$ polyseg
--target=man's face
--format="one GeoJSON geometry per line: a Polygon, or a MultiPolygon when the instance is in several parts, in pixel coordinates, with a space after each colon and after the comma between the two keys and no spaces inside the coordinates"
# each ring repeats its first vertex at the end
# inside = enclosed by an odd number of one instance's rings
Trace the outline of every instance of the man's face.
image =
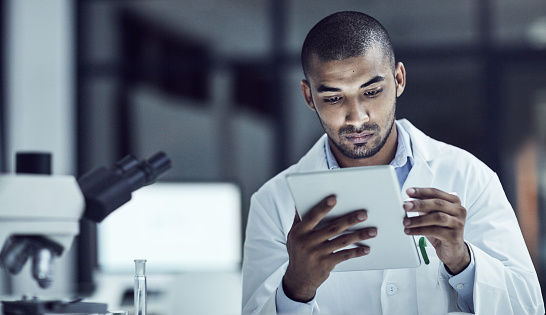
{"type": "Polygon", "coordinates": [[[373,48],[365,55],[337,61],[321,62],[318,57],[313,56],[308,77],[309,81],[302,80],[302,91],[307,102],[311,109],[315,110],[323,127],[329,138],[332,150],[341,167],[362,165],[389,164],[396,151],[397,140],[396,128],[394,128],[396,97],[402,93],[405,85],[405,70],[401,62],[396,67],[394,75],[389,63],[379,48],[373,48]]]}

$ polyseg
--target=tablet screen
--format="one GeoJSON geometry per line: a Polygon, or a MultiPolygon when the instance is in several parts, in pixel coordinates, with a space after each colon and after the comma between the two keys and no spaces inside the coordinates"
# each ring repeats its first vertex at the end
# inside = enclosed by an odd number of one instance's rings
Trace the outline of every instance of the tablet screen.
{"type": "Polygon", "coordinates": [[[295,173],[288,174],[286,179],[299,214],[303,217],[309,210],[327,196],[335,194],[338,202],[321,223],[323,224],[353,211],[363,209],[367,210],[368,219],[354,226],[352,230],[368,227],[376,227],[378,232],[375,238],[360,242],[370,247],[370,253],[365,256],[351,259],[338,264],[333,271],[346,271],[409,268],[418,267],[421,262],[413,236],[404,234],[403,220],[406,216],[401,198],[399,184],[393,167],[386,165],[374,166],[347,168],[323,171],[295,173]]]}

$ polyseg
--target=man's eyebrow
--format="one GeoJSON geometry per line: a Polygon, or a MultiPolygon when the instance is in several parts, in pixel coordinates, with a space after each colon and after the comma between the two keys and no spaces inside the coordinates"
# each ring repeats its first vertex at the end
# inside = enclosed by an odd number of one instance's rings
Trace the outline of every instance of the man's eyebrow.
{"type": "Polygon", "coordinates": [[[360,88],[361,89],[366,87],[370,85],[375,83],[384,81],[386,77],[377,75],[378,76],[376,76],[367,82],[361,85],[360,88]]]}
{"type": "Polygon", "coordinates": [[[341,92],[342,90],[338,88],[330,87],[323,84],[322,84],[317,88],[317,92],[319,93],[326,92],[341,92]]]}
{"type": "MultiPolygon", "coordinates": [[[[339,88],[332,87],[322,84],[317,88],[317,93],[330,92],[340,92],[343,91],[339,88]]],[[[361,85],[360,88],[361,89],[378,82],[381,82],[385,80],[385,76],[382,76],[378,75],[361,85]]]]}

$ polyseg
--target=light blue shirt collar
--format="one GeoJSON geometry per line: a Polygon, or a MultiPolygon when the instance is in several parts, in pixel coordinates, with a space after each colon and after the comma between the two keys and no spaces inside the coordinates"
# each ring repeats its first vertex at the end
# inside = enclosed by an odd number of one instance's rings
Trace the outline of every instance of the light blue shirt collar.
{"type": "MultiPolygon", "coordinates": [[[[402,187],[414,163],[411,147],[411,141],[409,135],[398,122],[395,121],[398,133],[398,141],[396,154],[394,158],[389,164],[394,167],[399,181],[400,187],[402,187]]],[[[340,168],[338,163],[333,154],[327,137],[326,136],[324,146],[327,165],[329,169],[336,169],[340,168]]]]}

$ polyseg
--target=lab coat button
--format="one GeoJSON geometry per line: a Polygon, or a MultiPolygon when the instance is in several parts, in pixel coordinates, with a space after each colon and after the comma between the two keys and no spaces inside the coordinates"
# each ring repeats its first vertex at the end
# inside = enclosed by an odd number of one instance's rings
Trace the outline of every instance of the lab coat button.
{"type": "Polygon", "coordinates": [[[462,290],[464,288],[464,284],[460,283],[456,285],[456,287],[458,290],[462,290]]]}
{"type": "Polygon", "coordinates": [[[389,283],[388,285],[387,283],[386,290],[388,295],[394,295],[396,294],[398,289],[397,285],[393,283],[389,283]]]}

